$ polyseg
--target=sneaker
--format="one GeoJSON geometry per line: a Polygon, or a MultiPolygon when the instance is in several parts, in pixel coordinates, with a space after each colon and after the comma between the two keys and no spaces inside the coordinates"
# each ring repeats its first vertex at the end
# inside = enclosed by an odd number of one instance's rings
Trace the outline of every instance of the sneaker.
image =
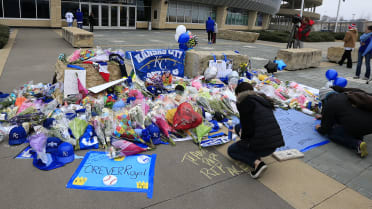
{"type": "Polygon", "coordinates": [[[367,143],[363,141],[362,140],[359,144],[358,149],[358,154],[360,154],[361,158],[363,158],[367,156],[368,154],[367,147],[367,143]]]}
{"type": "Polygon", "coordinates": [[[357,76],[354,76],[353,79],[359,79],[361,77],[357,76]]]}
{"type": "Polygon", "coordinates": [[[362,80],[367,80],[368,82],[369,78],[367,77],[363,77],[362,80]]]}
{"type": "Polygon", "coordinates": [[[341,67],[343,64],[344,63],[338,62],[338,63],[341,67]]]}
{"type": "Polygon", "coordinates": [[[251,177],[255,179],[259,177],[263,171],[265,171],[267,168],[266,164],[264,162],[260,162],[256,169],[250,172],[251,177]]]}

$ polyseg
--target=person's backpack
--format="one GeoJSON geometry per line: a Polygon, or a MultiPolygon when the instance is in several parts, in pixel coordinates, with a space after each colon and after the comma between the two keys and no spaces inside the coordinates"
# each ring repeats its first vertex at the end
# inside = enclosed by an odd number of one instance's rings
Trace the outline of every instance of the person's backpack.
{"type": "Polygon", "coordinates": [[[119,54],[110,54],[109,56],[109,60],[112,61],[114,61],[118,63],[120,68],[122,78],[123,77],[128,77],[128,76],[125,65],[124,60],[119,54]]]}
{"type": "Polygon", "coordinates": [[[352,104],[353,105],[358,108],[365,111],[372,112],[372,94],[362,91],[347,91],[349,92],[344,92],[347,96],[349,100],[352,104]]]}
{"type": "Polygon", "coordinates": [[[264,66],[268,73],[272,73],[277,72],[277,70],[278,64],[273,62],[274,61],[269,60],[269,62],[264,66]]]}

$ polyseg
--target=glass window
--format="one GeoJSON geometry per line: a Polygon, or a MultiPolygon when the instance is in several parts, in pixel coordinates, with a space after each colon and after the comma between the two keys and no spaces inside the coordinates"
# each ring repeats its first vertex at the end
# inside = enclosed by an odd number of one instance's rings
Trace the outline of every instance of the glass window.
{"type": "Polygon", "coordinates": [[[17,0],[3,0],[4,12],[4,17],[15,18],[20,18],[19,3],[19,1],[17,0]]]}
{"type": "MultiPolygon", "coordinates": [[[[79,7],[79,3],[77,2],[61,2],[61,13],[62,19],[65,19],[65,14],[69,11],[73,13],[74,15],[75,13],[75,12],[79,7]]],[[[39,11],[38,12],[39,14],[39,11]]]]}
{"type": "Polygon", "coordinates": [[[36,9],[35,0],[20,0],[21,6],[21,18],[36,18],[36,9]]]}
{"type": "Polygon", "coordinates": [[[137,5],[137,21],[150,21],[151,19],[151,7],[138,7],[137,5]]]}
{"type": "Polygon", "coordinates": [[[193,2],[171,1],[168,4],[167,21],[169,22],[190,23],[194,23],[205,24],[205,22],[210,15],[212,19],[216,19],[216,9],[213,7],[193,2]]]}
{"type": "Polygon", "coordinates": [[[37,18],[42,18],[49,19],[50,17],[50,13],[49,0],[37,0],[37,18]]]}
{"type": "Polygon", "coordinates": [[[248,11],[246,10],[234,8],[228,8],[225,24],[230,25],[248,25],[248,11]]]}
{"type": "Polygon", "coordinates": [[[3,12],[2,1],[0,1],[0,18],[3,18],[3,12]]]}

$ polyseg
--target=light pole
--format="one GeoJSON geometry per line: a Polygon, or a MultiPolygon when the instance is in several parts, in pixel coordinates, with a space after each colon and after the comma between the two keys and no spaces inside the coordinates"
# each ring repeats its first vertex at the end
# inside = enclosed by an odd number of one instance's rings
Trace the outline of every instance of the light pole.
{"type": "MultiPolygon", "coordinates": [[[[336,20],[334,32],[337,32],[338,20],[339,13],[341,0],[339,0],[337,13],[336,18],[336,20]]],[[[346,0],[342,0],[344,1],[346,0]]]]}
{"type": "Polygon", "coordinates": [[[304,0],[302,0],[301,7],[301,11],[300,15],[302,18],[303,14],[304,4],[304,0]]]}

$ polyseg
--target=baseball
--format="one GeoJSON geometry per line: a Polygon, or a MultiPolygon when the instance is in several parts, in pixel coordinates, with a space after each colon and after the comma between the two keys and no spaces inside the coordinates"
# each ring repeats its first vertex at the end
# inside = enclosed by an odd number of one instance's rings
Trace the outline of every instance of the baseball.
{"type": "Polygon", "coordinates": [[[103,183],[107,186],[111,186],[116,184],[117,182],[117,177],[113,175],[108,175],[103,178],[103,183]]]}

